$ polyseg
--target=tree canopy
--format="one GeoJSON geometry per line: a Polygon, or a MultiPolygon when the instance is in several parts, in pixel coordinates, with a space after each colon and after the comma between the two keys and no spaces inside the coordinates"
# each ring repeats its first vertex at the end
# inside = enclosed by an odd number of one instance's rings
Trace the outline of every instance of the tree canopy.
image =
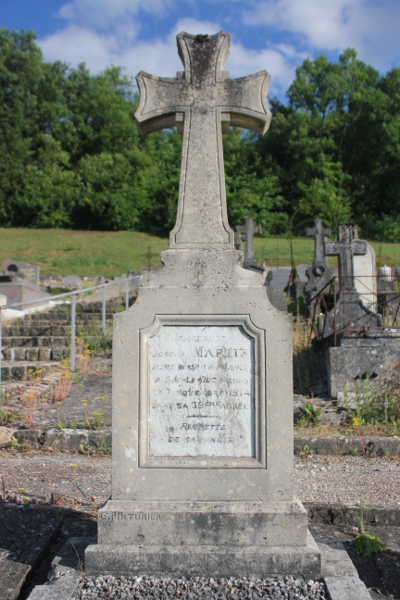
{"type": "MultiPolygon", "coordinates": [[[[0,226],[51,227],[103,230],[136,230],[165,236],[174,226],[180,175],[181,138],[174,129],[142,136],[134,119],[137,97],[134,82],[124,74],[122,68],[113,66],[93,76],[82,62],[76,70],[61,62],[45,63],[34,32],[0,30],[0,226]]],[[[322,217],[326,225],[359,223],[365,237],[400,242],[400,68],[394,68],[384,75],[359,60],[355,50],[347,49],[336,63],[330,63],[323,54],[313,61],[307,60],[297,69],[295,78],[287,93],[287,104],[270,99],[273,116],[269,132],[264,137],[232,127],[224,139],[224,150],[228,211],[231,227],[243,223],[247,214],[253,214],[269,234],[286,234],[292,222],[293,234],[302,234],[315,216],[322,217]]]]}

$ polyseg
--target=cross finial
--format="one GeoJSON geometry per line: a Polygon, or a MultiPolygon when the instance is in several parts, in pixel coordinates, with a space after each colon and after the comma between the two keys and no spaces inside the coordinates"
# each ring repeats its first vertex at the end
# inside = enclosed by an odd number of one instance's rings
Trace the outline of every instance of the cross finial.
{"type": "Polygon", "coordinates": [[[229,53],[230,37],[224,30],[214,35],[192,35],[182,32],[177,37],[178,51],[185,69],[183,73],[178,73],[176,78],[161,78],[141,72],[136,76],[140,92],[140,103],[135,115],[140,127],[144,133],[175,126],[183,133],[182,161],[176,225],[170,235],[170,248],[217,249],[225,250],[233,248],[234,233],[229,226],[227,215],[222,144],[222,127],[232,125],[248,128],[263,134],[268,128],[271,116],[266,100],[270,78],[265,70],[250,76],[236,79],[229,79],[229,73],[222,71],[229,53]]]}

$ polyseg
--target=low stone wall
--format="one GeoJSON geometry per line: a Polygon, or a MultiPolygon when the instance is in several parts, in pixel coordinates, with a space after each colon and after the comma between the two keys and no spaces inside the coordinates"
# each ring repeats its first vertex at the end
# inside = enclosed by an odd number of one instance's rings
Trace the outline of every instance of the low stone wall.
{"type": "Polygon", "coordinates": [[[85,276],[71,275],[61,276],[63,275],[40,275],[40,284],[43,289],[50,288],[62,288],[67,291],[71,291],[77,289],[82,289],[99,285],[105,282],[105,278],[103,276],[89,275],[85,276]]]}

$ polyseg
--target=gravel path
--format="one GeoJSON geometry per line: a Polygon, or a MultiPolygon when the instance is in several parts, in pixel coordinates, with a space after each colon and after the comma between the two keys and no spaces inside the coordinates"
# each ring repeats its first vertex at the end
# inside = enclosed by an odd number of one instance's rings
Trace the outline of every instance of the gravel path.
{"type": "MultiPolygon", "coordinates": [[[[23,495],[40,501],[49,500],[52,493],[54,502],[60,504],[101,505],[111,495],[111,456],[87,456],[76,454],[40,452],[32,452],[24,453],[8,451],[3,454],[0,465],[0,481],[3,473],[8,497],[18,496],[17,488],[24,488],[23,495]]],[[[378,504],[384,506],[400,506],[400,462],[376,458],[324,456],[300,457],[296,456],[294,474],[295,494],[303,501],[352,504],[362,501],[366,504],[378,504]]],[[[0,485],[0,496],[4,495],[0,485]]]]}
{"type": "Polygon", "coordinates": [[[262,598],[276,600],[327,600],[324,584],[312,581],[306,582],[290,577],[279,579],[259,579],[253,578],[231,579],[195,578],[187,579],[183,578],[175,580],[167,578],[160,579],[145,577],[115,578],[110,575],[96,578],[88,578],[83,581],[80,588],[73,597],[79,600],[126,599],[161,599],[178,598],[184,600],[210,599],[226,600],[230,599],[235,600],[243,599],[254,600],[262,598]]]}

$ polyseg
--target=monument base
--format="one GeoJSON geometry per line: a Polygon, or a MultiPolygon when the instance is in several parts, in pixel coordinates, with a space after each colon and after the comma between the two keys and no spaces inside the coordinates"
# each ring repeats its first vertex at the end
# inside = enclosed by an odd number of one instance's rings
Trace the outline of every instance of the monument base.
{"type": "Polygon", "coordinates": [[[98,530],[98,545],[89,546],[85,555],[85,572],[90,575],[109,574],[116,576],[138,575],[167,576],[255,576],[290,575],[317,578],[320,574],[320,552],[307,528],[307,514],[301,502],[296,500],[285,502],[242,502],[110,501],[99,511],[98,530]]]}
{"type": "Polygon", "coordinates": [[[321,561],[319,548],[309,533],[306,546],[235,546],[154,546],[150,547],[138,546],[123,546],[116,543],[112,545],[92,545],[87,548],[85,554],[85,574],[91,576],[103,575],[124,576],[143,575],[159,577],[188,577],[202,576],[207,577],[254,576],[258,577],[281,576],[290,576],[317,579],[321,576],[321,561]]]}

